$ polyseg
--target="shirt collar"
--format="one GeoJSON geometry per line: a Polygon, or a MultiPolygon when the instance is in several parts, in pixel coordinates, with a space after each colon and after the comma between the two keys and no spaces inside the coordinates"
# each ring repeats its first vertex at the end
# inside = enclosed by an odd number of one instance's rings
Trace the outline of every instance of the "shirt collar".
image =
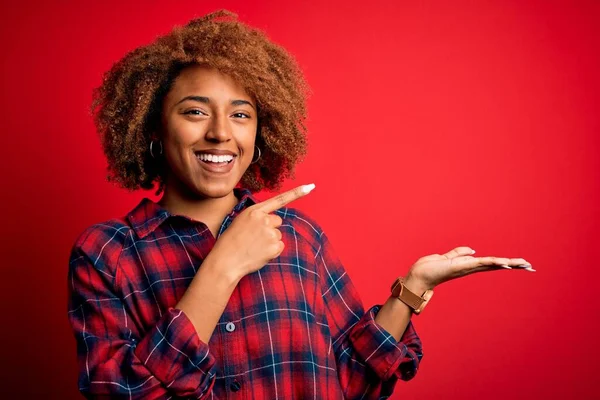
{"type": "MultiPolygon", "coordinates": [[[[138,237],[143,238],[154,231],[154,230],[170,217],[179,216],[169,213],[166,209],[162,208],[159,204],[148,198],[144,198],[127,216],[128,221],[138,237]]],[[[234,216],[238,214],[246,208],[257,203],[256,199],[248,189],[242,188],[234,188],[234,194],[240,200],[233,209],[231,214],[234,216]]],[[[184,216],[180,216],[192,221],[189,217],[184,216]]]]}

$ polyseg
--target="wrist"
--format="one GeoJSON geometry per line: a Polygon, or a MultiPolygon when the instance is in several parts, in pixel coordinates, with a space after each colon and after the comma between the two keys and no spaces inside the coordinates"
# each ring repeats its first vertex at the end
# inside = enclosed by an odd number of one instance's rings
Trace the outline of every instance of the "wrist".
{"type": "Polygon", "coordinates": [[[211,257],[212,252],[206,257],[201,266],[199,273],[209,276],[211,281],[218,285],[228,287],[235,287],[243,277],[245,274],[241,273],[238,269],[230,267],[228,263],[222,258],[211,257]]]}
{"type": "Polygon", "coordinates": [[[212,261],[211,257],[207,257],[201,265],[185,293],[180,300],[176,308],[182,309],[186,314],[195,312],[198,304],[209,302],[220,307],[222,311],[226,306],[232,293],[237,285],[241,277],[231,272],[224,268],[222,263],[216,263],[212,261]]]}
{"type": "Polygon", "coordinates": [[[409,273],[404,279],[404,286],[413,293],[421,297],[427,290],[431,290],[434,288],[429,286],[431,285],[426,284],[423,280],[409,273]]]}

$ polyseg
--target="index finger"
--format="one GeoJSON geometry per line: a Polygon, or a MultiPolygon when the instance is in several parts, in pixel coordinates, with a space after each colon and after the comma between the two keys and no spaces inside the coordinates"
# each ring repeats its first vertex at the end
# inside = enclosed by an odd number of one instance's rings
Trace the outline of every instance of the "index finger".
{"type": "Polygon", "coordinates": [[[280,208],[283,207],[291,202],[300,198],[308,194],[315,188],[315,184],[309,184],[300,186],[271,198],[257,204],[257,208],[267,213],[271,213],[280,208]]]}

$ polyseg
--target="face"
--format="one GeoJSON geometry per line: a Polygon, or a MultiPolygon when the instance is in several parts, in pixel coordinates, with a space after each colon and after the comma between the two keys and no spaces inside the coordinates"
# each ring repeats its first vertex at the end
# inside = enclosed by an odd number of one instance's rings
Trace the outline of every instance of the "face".
{"type": "Polygon", "coordinates": [[[178,190],[189,196],[200,198],[218,198],[230,195],[252,161],[257,127],[256,103],[241,86],[230,77],[210,68],[202,66],[191,66],[183,70],[177,78],[163,101],[162,118],[162,139],[167,166],[166,190],[178,190]]]}

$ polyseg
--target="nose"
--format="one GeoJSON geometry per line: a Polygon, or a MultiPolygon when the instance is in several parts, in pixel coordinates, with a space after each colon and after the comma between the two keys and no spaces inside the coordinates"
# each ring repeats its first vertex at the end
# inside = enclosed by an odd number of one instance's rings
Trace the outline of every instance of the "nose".
{"type": "Polygon", "coordinates": [[[211,119],[211,123],[208,130],[206,134],[206,139],[211,142],[226,142],[232,138],[232,134],[230,125],[229,125],[227,116],[215,114],[211,119]]]}

